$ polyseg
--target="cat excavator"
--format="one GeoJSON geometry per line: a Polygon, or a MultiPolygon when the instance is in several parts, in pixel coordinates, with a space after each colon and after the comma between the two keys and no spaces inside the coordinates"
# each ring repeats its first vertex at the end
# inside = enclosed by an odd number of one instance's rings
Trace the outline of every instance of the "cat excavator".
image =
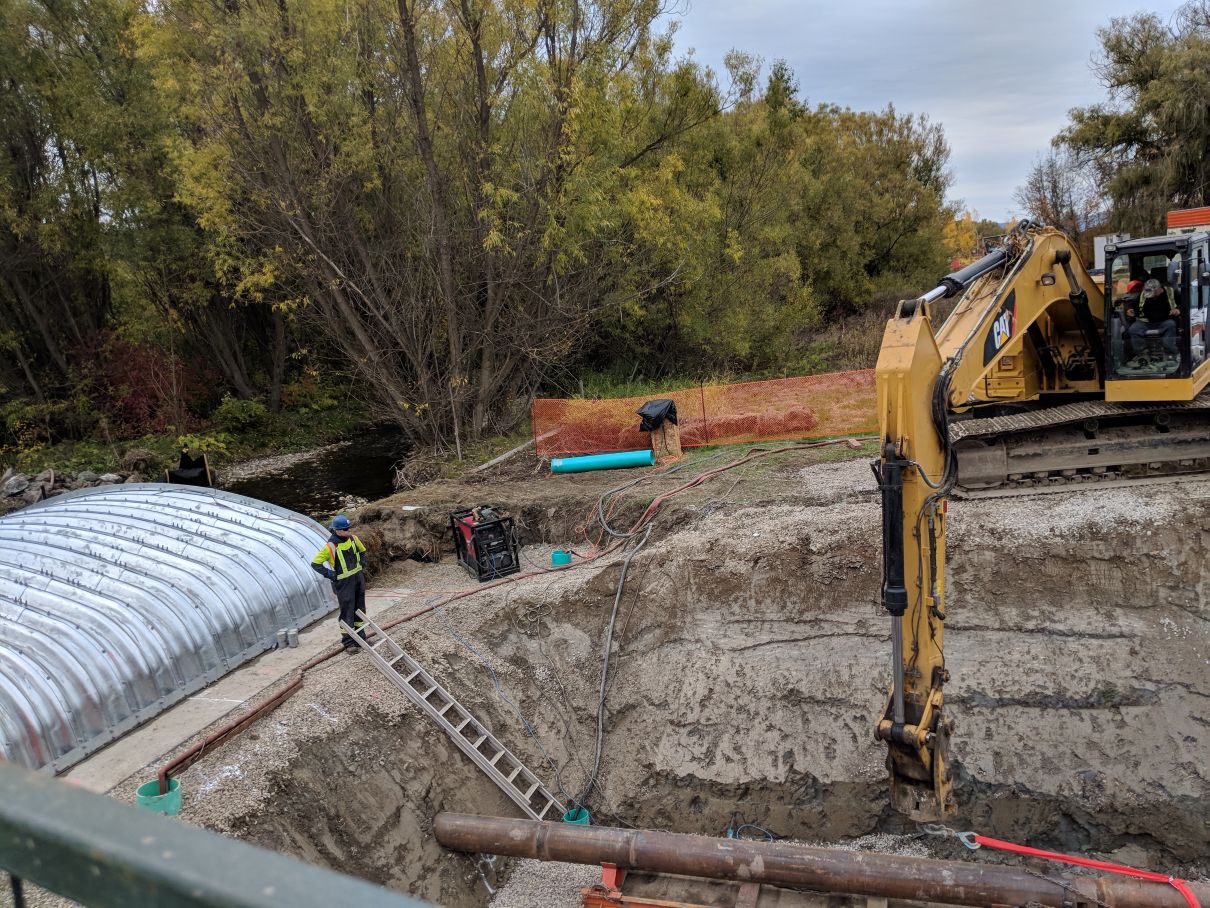
{"type": "Polygon", "coordinates": [[[946,518],[949,498],[1060,492],[1073,487],[1161,481],[1210,468],[1210,371],[1204,337],[1210,285],[1210,208],[1169,214],[1169,235],[1107,244],[1103,285],[1089,276],[1069,238],[1057,229],[1022,222],[1003,238],[1001,245],[917,298],[900,302],[887,325],[875,372],[881,449],[873,466],[881,492],[883,544],[882,604],[892,619],[892,684],[875,736],[887,744],[892,806],[918,821],[944,819],[956,813],[950,749],[953,722],[944,709],[944,686],[949,677],[944,655],[946,518]],[[937,328],[933,309],[957,297],[956,306],[937,328]]]}

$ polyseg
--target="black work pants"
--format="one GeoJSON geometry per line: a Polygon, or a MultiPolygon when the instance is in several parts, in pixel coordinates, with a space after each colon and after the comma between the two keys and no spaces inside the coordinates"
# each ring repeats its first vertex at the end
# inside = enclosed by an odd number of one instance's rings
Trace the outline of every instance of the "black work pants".
{"type": "MultiPolygon", "coordinates": [[[[365,640],[364,622],[356,614],[358,610],[365,614],[365,599],[366,585],[364,571],[360,571],[352,576],[331,582],[339,604],[339,620],[350,627],[354,628],[358,636],[365,640]]],[[[342,642],[349,646],[357,645],[342,628],[341,632],[342,642]]]]}

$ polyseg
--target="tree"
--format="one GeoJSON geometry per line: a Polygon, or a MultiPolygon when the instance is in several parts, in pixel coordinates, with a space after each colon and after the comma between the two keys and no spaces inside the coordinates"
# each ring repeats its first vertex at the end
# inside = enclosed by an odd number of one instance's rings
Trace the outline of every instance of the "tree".
{"type": "Polygon", "coordinates": [[[1082,167],[1075,155],[1065,150],[1053,150],[1035,162],[1024,184],[1016,190],[1014,198],[1030,218],[1040,223],[1064,230],[1084,255],[1086,261],[1091,260],[1091,236],[1104,227],[1103,202],[1095,176],[1086,167],[1082,167]]]}
{"type": "Polygon", "coordinates": [[[95,344],[111,306],[111,289],[106,266],[109,236],[107,224],[118,205],[114,175],[117,158],[128,145],[127,128],[133,109],[118,109],[129,101],[135,75],[118,39],[136,7],[126,0],[50,3],[16,0],[0,8],[0,137],[0,314],[6,329],[1,344],[19,369],[19,380],[35,399],[43,403],[72,383],[81,350],[95,344]]]}
{"type": "Polygon", "coordinates": [[[652,30],[661,7],[649,0],[576,0],[567,4],[516,0],[353,0],[170,0],[155,7],[143,43],[178,119],[175,149],[182,197],[195,210],[220,261],[237,282],[286,283],[306,294],[310,325],[330,339],[379,411],[421,441],[437,440],[510,424],[548,365],[570,355],[589,322],[610,248],[627,226],[618,220],[617,200],[671,141],[718,113],[719,97],[693,65],[671,63],[671,42],[652,30]]]}
{"type": "Polygon", "coordinates": [[[1175,208],[1205,205],[1210,201],[1210,120],[1205,113],[1207,95],[1210,91],[1210,1],[1196,0],[1181,7],[1167,26],[1154,12],[1114,19],[1098,32],[1102,50],[1096,69],[1109,95],[1106,102],[1071,111],[1069,125],[1056,139],[1091,166],[1112,203],[1111,227],[1146,235],[1163,231],[1166,211],[1175,208]]]}
{"type": "Polygon", "coordinates": [[[978,213],[964,208],[962,213],[945,227],[945,239],[947,252],[952,258],[972,260],[984,255],[988,238],[1004,234],[1008,229],[997,222],[980,217],[978,213]]]}

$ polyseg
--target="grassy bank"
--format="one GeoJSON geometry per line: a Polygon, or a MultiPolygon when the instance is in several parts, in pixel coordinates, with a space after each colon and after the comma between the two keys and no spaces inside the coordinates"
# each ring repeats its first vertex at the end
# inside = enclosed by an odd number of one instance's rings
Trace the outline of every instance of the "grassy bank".
{"type": "Polygon", "coordinates": [[[708,385],[726,384],[874,368],[876,363],[887,321],[893,311],[893,305],[888,303],[824,326],[804,337],[802,345],[778,368],[760,370],[720,369],[698,374],[677,373],[675,363],[669,363],[669,374],[650,376],[618,366],[607,370],[591,370],[551,378],[545,390],[546,396],[592,399],[657,396],[661,393],[708,385]]]}

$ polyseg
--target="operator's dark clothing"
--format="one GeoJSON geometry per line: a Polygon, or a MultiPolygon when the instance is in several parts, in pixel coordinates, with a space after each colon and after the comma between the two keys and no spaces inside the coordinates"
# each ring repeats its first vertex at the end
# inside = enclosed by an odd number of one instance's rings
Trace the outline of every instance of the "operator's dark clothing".
{"type": "Polygon", "coordinates": [[[1146,336],[1148,331],[1157,330],[1162,349],[1167,353],[1173,355],[1177,353],[1177,323],[1171,318],[1155,323],[1134,321],[1127,330],[1135,356],[1146,349],[1146,336]]]}
{"type": "MultiPolygon", "coordinates": [[[[330,580],[339,604],[339,621],[352,628],[361,639],[365,639],[364,622],[356,616],[357,611],[365,612],[365,545],[354,535],[343,538],[334,533],[312,560],[313,569],[330,580]]],[[[341,634],[343,643],[347,648],[356,649],[357,645],[342,627],[341,634]]]]}
{"type": "Polygon", "coordinates": [[[1172,306],[1166,291],[1156,296],[1142,300],[1142,316],[1145,320],[1153,325],[1157,325],[1171,318],[1170,313],[1172,306]]]}
{"type": "Polygon", "coordinates": [[[1157,332],[1163,351],[1171,355],[1177,354],[1177,323],[1170,314],[1174,307],[1165,289],[1161,288],[1161,292],[1154,296],[1142,299],[1139,311],[1143,320],[1137,320],[1129,325],[1128,332],[1133,350],[1136,355],[1145,350],[1146,336],[1149,331],[1157,332]]]}

